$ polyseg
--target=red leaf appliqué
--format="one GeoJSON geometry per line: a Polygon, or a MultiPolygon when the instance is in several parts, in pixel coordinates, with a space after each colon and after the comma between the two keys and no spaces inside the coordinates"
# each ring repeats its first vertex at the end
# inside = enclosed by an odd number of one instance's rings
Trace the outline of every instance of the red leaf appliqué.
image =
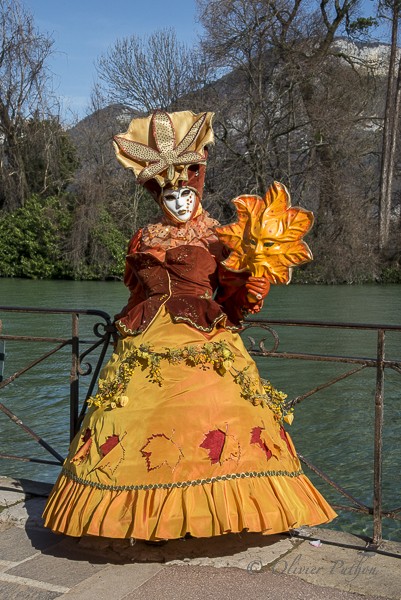
{"type": "Polygon", "coordinates": [[[71,462],[79,465],[86,461],[89,455],[90,450],[92,443],[91,433],[92,435],[91,428],[87,428],[83,435],[81,437],[82,443],[74,456],[72,457],[71,462]]]}
{"type": "Polygon", "coordinates": [[[109,436],[107,437],[106,442],[105,442],[100,446],[100,450],[102,455],[105,456],[118,444],[120,440],[118,435],[114,434],[115,435],[109,436]]]}
{"type": "Polygon", "coordinates": [[[83,443],[87,442],[89,438],[90,438],[92,433],[90,428],[87,428],[83,435],[82,436],[82,441],[83,443]]]}
{"type": "Polygon", "coordinates": [[[235,460],[238,462],[240,455],[240,446],[237,438],[233,435],[229,435],[221,429],[216,429],[208,432],[205,436],[205,438],[200,446],[208,451],[211,464],[223,463],[229,460],[235,460]]]}
{"type": "Polygon", "coordinates": [[[217,430],[212,430],[205,434],[205,438],[200,447],[205,449],[209,451],[209,457],[211,461],[211,464],[215,464],[219,462],[221,454],[223,449],[226,436],[224,432],[219,429],[215,429],[217,430]]]}
{"type": "Polygon", "coordinates": [[[263,451],[268,459],[272,457],[272,452],[261,438],[261,434],[264,429],[261,427],[254,427],[251,431],[251,438],[250,443],[253,444],[257,444],[263,451]]]}
{"type": "Polygon", "coordinates": [[[294,456],[293,448],[292,447],[288,439],[285,429],[281,426],[280,429],[280,436],[286,443],[288,449],[290,453],[294,456]]]}

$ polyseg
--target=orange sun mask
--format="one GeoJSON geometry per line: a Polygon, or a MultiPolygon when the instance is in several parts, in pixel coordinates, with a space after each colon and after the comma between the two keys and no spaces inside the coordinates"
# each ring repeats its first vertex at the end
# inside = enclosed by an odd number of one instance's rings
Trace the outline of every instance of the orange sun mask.
{"type": "Polygon", "coordinates": [[[219,239],[231,250],[230,256],[222,263],[231,271],[250,271],[254,277],[265,277],[273,284],[283,283],[288,284],[291,279],[292,267],[311,261],[313,257],[310,248],[301,238],[311,229],[313,222],[313,214],[299,207],[292,207],[289,193],[285,186],[278,182],[274,182],[272,186],[268,189],[264,198],[258,196],[244,195],[233,200],[238,212],[238,222],[216,228],[219,239]]]}

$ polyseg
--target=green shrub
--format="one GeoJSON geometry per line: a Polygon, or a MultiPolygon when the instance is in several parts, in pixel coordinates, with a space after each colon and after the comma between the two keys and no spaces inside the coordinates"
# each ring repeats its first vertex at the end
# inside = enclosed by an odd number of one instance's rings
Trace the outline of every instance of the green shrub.
{"type": "Polygon", "coordinates": [[[49,278],[56,278],[62,276],[66,267],[66,263],[62,245],[71,222],[65,199],[54,197],[43,199],[33,196],[26,202],[24,206],[13,212],[4,214],[0,220],[0,276],[6,277],[49,278]]]}
{"type": "Polygon", "coordinates": [[[88,232],[88,241],[85,254],[76,265],[71,262],[71,231],[74,226],[73,219],[74,197],[64,196],[43,199],[33,195],[23,207],[11,213],[4,213],[0,221],[0,277],[19,277],[37,279],[63,278],[67,279],[94,280],[122,277],[128,240],[105,208],[101,208],[96,222],[88,232]]]}

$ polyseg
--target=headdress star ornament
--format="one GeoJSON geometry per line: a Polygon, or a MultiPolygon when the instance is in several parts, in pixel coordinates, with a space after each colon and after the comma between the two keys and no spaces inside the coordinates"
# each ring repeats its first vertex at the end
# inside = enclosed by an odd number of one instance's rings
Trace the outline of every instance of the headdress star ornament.
{"type": "Polygon", "coordinates": [[[188,181],[188,167],[195,164],[200,165],[206,164],[205,146],[212,143],[214,138],[211,124],[214,114],[210,112],[195,114],[190,111],[183,111],[170,114],[157,109],[151,116],[144,118],[132,119],[127,133],[114,136],[115,148],[117,158],[124,166],[133,170],[139,184],[144,184],[154,178],[162,188],[166,186],[176,187],[179,181],[188,181]]]}
{"type": "Polygon", "coordinates": [[[310,248],[301,238],[311,229],[313,222],[313,214],[300,207],[291,207],[290,194],[284,185],[275,181],[272,186],[268,189],[264,198],[258,196],[244,195],[233,200],[238,212],[238,222],[230,225],[217,227],[216,231],[219,238],[231,251],[230,255],[223,263],[227,269],[234,271],[250,271],[254,277],[265,277],[272,283],[276,284],[283,283],[287,284],[291,281],[292,267],[311,261],[313,257],[310,248]]]}

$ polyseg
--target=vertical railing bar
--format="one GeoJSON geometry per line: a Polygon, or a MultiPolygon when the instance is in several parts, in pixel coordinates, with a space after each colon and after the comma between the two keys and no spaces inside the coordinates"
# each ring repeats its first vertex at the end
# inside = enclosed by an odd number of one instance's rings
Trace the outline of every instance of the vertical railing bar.
{"type": "Polygon", "coordinates": [[[378,546],[382,541],[382,473],[383,451],[383,429],[384,407],[384,369],[385,347],[385,329],[379,329],[377,340],[377,363],[376,380],[375,403],[374,449],[374,473],[373,484],[374,490],[373,513],[373,545],[378,546]]]}
{"type": "Polygon", "coordinates": [[[104,358],[108,349],[110,342],[111,337],[112,333],[107,332],[104,339],[102,349],[97,363],[89,386],[87,392],[84,402],[78,417],[77,426],[80,427],[83,419],[85,415],[87,406],[87,401],[92,394],[95,385],[98,379],[99,373],[103,364],[104,358]]]}
{"type": "Polygon", "coordinates": [[[79,363],[79,315],[76,313],[72,313],[72,336],[71,343],[72,349],[70,383],[70,442],[73,439],[77,430],[79,403],[79,375],[78,371],[79,363]]]}

